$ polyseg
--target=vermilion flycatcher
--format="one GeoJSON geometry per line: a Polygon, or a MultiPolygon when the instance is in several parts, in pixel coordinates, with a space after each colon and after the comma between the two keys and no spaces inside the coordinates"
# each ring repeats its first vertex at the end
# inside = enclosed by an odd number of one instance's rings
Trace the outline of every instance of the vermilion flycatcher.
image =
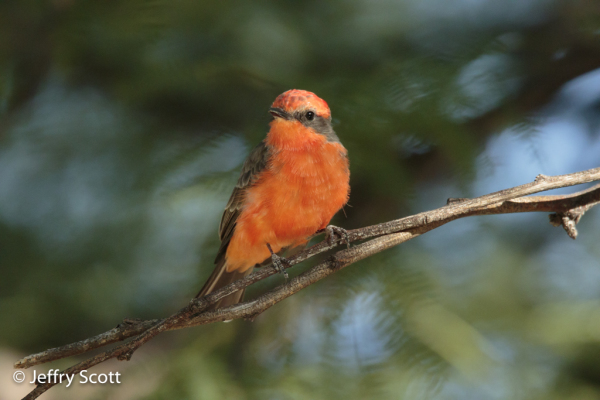
{"type": "MultiPolygon", "coordinates": [[[[254,267],[270,259],[281,267],[278,253],[305,245],[313,234],[326,228],[332,217],[347,203],[349,195],[349,163],[346,150],[337,137],[331,125],[331,112],[326,102],[311,92],[296,89],[285,92],[277,97],[269,111],[274,117],[266,138],[253,149],[243,165],[241,175],[226,206],[219,228],[221,243],[215,262],[216,267],[197,297],[206,295],[249,274],[254,267]]],[[[244,290],[240,290],[222,299],[210,308],[214,309],[241,302],[244,290]]],[[[327,229],[330,236],[333,230],[327,229]]]]}

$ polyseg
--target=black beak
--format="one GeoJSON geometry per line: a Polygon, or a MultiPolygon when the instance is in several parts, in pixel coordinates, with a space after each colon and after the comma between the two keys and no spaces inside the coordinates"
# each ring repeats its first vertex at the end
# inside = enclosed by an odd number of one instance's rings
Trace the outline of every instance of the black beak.
{"type": "Polygon", "coordinates": [[[285,120],[289,120],[292,119],[292,116],[284,110],[280,108],[270,108],[269,112],[276,118],[281,118],[285,120]]]}

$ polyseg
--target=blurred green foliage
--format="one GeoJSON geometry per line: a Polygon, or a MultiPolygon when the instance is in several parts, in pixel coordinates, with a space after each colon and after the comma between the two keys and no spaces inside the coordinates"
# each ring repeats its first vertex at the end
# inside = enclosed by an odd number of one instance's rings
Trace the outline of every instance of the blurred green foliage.
{"type": "MultiPolygon", "coordinates": [[[[243,1],[148,1],[4,0],[0,6],[0,346],[26,354],[88,337],[113,327],[124,317],[154,318],[172,313],[196,293],[212,269],[219,218],[247,151],[265,136],[269,104],[283,91],[294,87],[313,91],[330,103],[335,129],[351,155],[351,203],[333,222],[348,229],[373,224],[443,205],[447,197],[468,197],[528,182],[537,174],[567,173],[599,165],[600,79],[600,6],[594,1],[511,0],[243,1]]],[[[339,273],[272,308],[254,322],[238,321],[169,334],[137,353],[132,366],[115,365],[132,387],[95,388],[93,398],[202,399],[386,399],[599,399],[600,280],[599,215],[594,210],[584,217],[577,243],[547,224],[546,216],[500,216],[458,221],[339,273]]],[[[81,393],[58,387],[47,394],[47,398],[81,398],[81,393]]],[[[275,276],[247,291],[251,297],[282,281],[275,276]]],[[[313,264],[295,267],[294,275],[313,264]]]]}

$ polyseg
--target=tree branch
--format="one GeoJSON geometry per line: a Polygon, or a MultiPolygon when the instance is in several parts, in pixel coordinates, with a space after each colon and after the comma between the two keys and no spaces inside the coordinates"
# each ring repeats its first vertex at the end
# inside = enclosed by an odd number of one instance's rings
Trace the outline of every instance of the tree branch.
{"type": "MultiPolygon", "coordinates": [[[[386,223],[349,231],[349,242],[375,238],[350,248],[339,251],[327,260],[253,300],[209,312],[203,312],[209,305],[234,292],[276,273],[274,266],[265,267],[242,279],[220,289],[202,298],[192,300],[187,306],[165,319],[144,321],[128,320],[107,332],[79,342],[28,356],[16,362],[14,368],[25,368],[78,354],[135,336],[133,340],[72,366],[62,373],[74,374],[112,358],[128,361],[137,349],[162,331],[178,329],[221,321],[242,318],[253,318],[275,304],[320,280],[358,261],[409,240],[456,219],[469,216],[525,212],[553,212],[550,218],[552,225],[562,225],[571,237],[575,238],[577,234],[575,226],[586,211],[600,202],[600,185],[571,195],[523,197],[532,194],[553,189],[587,183],[600,180],[600,168],[558,176],[539,175],[534,182],[475,198],[451,201],[444,207],[386,223]]],[[[331,245],[324,241],[290,258],[288,268],[340,244],[331,245]]],[[[36,387],[25,399],[35,399],[55,384],[45,383],[36,387]]]]}

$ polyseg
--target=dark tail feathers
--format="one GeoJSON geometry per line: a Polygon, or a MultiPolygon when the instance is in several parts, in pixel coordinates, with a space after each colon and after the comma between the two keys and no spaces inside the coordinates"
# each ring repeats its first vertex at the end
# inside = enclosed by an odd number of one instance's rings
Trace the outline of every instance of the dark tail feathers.
{"type": "MultiPolygon", "coordinates": [[[[197,294],[196,298],[204,296],[217,290],[233,282],[243,278],[252,272],[253,268],[250,268],[243,272],[234,271],[232,272],[226,272],[225,260],[223,258],[217,265],[200,292],[197,294]]],[[[241,302],[246,289],[242,289],[227,296],[218,301],[214,305],[209,306],[208,310],[213,310],[235,304],[241,302]]]]}

